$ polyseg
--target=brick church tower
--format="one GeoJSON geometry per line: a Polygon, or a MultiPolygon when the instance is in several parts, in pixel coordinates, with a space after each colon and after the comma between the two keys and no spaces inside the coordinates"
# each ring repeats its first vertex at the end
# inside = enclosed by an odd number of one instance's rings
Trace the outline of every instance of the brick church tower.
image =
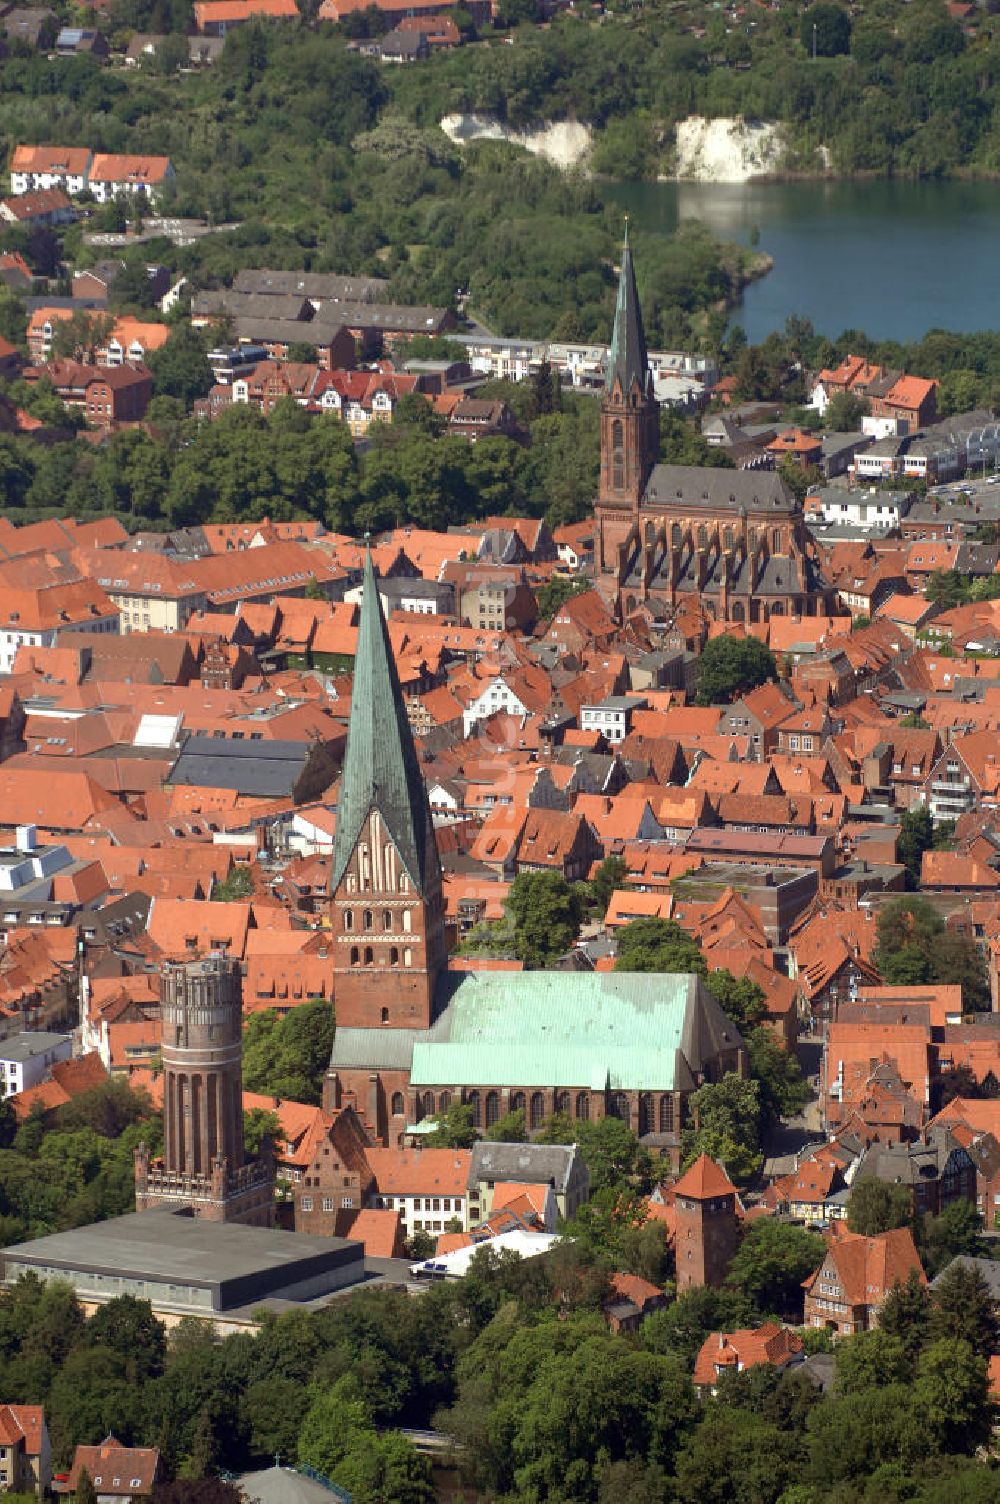
{"type": "Polygon", "coordinates": [[[269,1155],[247,1163],[243,1143],[242,1098],[242,983],[239,963],[215,953],[202,959],[164,966],[161,972],[162,1055],[164,1076],[164,1150],[162,1158],[152,1162],[144,1145],[136,1150],[136,1205],[139,1212],[158,1205],[191,1209],[197,1218],[271,1226],[274,1220],[274,1167],[269,1155]]]}
{"type": "Polygon", "coordinates": [[[369,552],[366,561],[346,754],[338,800],[331,879],[330,908],[334,961],[334,996],[338,1028],[427,1029],[433,1020],[436,983],[446,964],[441,870],[425,785],[417,759],[369,552]]]}
{"type": "Polygon", "coordinates": [[[721,1166],[703,1153],[672,1188],[674,1198],[676,1283],[678,1292],[697,1286],[722,1287],[738,1242],[738,1225],[736,1211],[736,1189],[721,1166]]]}
{"type": "Polygon", "coordinates": [[[601,406],[601,460],[598,504],[601,568],[612,566],[616,549],[637,520],[639,507],[659,451],[659,408],[655,399],[627,228],[621,261],[613,335],[601,406]]]}

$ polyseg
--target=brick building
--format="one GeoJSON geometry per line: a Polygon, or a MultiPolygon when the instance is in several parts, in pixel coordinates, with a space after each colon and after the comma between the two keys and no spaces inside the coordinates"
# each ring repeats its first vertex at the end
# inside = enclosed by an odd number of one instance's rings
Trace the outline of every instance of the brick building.
{"type": "Polygon", "coordinates": [[[677,1292],[699,1286],[722,1287],[738,1242],[738,1225],[736,1209],[737,1191],[722,1167],[703,1153],[672,1188],[675,1233],[674,1240],[677,1292]]]}
{"type": "Polygon", "coordinates": [[[596,514],[598,528],[597,561],[603,587],[616,595],[622,616],[630,614],[647,598],[673,609],[685,600],[698,600],[713,619],[736,622],[767,621],[772,616],[813,616],[836,611],[834,592],[821,576],[801,508],[779,475],[761,470],[726,471],[704,467],[656,463],[659,447],[658,417],[631,252],[626,238],[621,261],[617,305],[601,410],[601,468],[596,514]]]}
{"type": "Polygon", "coordinates": [[[703,1080],[746,1069],[744,1042],[698,977],[587,973],[447,972],[441,870],[429,809],[369,556],[359,629],[350,722],[332,862],[330,907],[337,1028],[323,1102],[329,1112],[352,1104],[376,1140],[397,1144],[407,1127],[462,1100],[471,1107],[475,1124],[488,1127],[508,1112],[524,1108],[530,1129],[558,1110],[586,1120],[615,1115],[676,1156],[685,1099],[703,1080]]]}

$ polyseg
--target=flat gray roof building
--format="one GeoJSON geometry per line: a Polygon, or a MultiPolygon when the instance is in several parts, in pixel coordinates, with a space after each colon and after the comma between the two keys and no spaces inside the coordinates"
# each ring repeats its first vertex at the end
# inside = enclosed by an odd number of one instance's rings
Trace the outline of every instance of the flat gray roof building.
{"type": "Polygon", "coordinates": [[[84,1302],[102,1303],[125,1293],[149,1300],[155,1309],[210,1316],[270,1299],[309,1301],[358,1282],[365,1277],[363,1244],[335,1237],[323,1238],[232,1223],[215,1223],[170,1209],[156,1208],[29,1241],[3,1250],[4,1283],[11,1284],[30,1269],[44,1279],[66,1279],[84,1302]]]}

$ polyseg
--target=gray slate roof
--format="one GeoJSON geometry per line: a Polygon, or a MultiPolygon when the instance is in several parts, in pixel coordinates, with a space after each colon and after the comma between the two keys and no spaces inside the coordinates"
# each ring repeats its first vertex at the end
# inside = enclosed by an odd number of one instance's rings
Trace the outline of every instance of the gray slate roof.
{"type": "Polygon", "coordinates": [[[742,507],[750,514],[765,513],[778,519],[798,512],[797,502],[779,474],[766,470],[737,471],[690,465],[660,464],[654,467],[644,500],[646,505],[679,503],[693,510],[722,511],[738,514],[742,507]]]}
{"type": "Polygon", "coordinates": [[[347,1495],[331,1493],[324,1485],[286,1467],[274,1466],[258,1472],[245,1474],[237,1479],[237,1484],[248,1504],[332,1504],[338,1497],[343,1498],[347,1495]]]}
{"type": "Polygon", "coordinates": [[[468,1181],[470,1188],[485,1180],[534,1184],[549,1183],[559,1194],[569,1187],[574,1165],[578,1152],[575,1145],[555,1145],[524,1143],[497,1143],[481,1141],[473,1145],[468,1181]]]}
{"type": "Polygon", "coordinates": [[[283,797],[292,793],[310,753],[310,743],[286,740],[241,741],[203,736],[190,736],[167,778],[167,784],[232,789],[245,794],[261,797],[283,797]]]}

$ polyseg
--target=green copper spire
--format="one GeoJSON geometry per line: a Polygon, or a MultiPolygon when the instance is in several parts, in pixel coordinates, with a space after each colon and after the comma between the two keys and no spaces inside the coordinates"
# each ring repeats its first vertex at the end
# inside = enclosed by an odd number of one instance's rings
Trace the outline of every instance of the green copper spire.
{"type": "Polygon", "coordinates": [[[338,888],[372,807],[376,808],[417,893],[423,894],[429,876],[440,868],[424,781],[418,763],[379,596],[370,551],[366,548],[362,604],[355,661],[347,745],[338,801],[330,890],[338,888]]]}
{"type": "Polygon", "coordinates": [[[622,252],[614,326],[606,376],[606,389],[610,392],[618,378],[626,394],[637,381],[642,394],[646,394],[649,384],[648,356],[630,246],[628,240],[628,223],[627,218],[622,252]]]}

